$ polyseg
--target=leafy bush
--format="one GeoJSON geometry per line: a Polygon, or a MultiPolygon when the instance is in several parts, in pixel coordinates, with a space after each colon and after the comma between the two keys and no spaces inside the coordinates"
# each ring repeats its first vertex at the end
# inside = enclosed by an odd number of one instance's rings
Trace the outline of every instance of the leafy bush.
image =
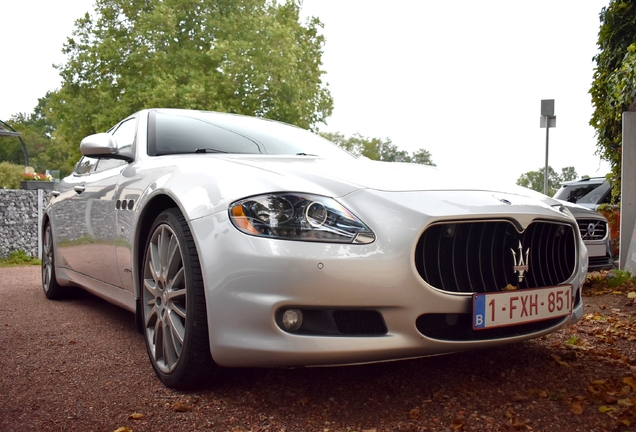
{"type": "Polygon", "coordinates": [[[32,257],[28,255],[25,251],[21,250],[16,250],[11,253],[8,257],[0,260],[0,267],[18,266],[29,265],[40,265],[41,261],[37,258],[32,257]]]}
{"type": "Polygon", "coordinates": [[[636,278],[632,277],[631,273],[627,271],[619,270],[618,269],[609,273],[607,282],[609,287],[614,287],[622,285],[629,280],[636,282],[636,278]]]}
{"type": "Polygon", "coordinates": [[[0,162],[0,188],[15,189],[20,189],[20,181],[22,180],[24,168],[23,166],[14,164],[7,162],[0,162]]]}

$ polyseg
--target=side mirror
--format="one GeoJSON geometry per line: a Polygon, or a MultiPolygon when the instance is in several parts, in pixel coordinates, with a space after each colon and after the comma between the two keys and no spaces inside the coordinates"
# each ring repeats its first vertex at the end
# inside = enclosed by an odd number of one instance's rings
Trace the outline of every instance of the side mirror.
{"type": "Polygon", "coordinates": [[[106,158],[121,159],[130,162],[134,160],[131,147],[129,146],[121,149],[118,147],[116,139],[111,135],[107,133],[100,133],[86,136],[80,143],[80,150],[83,155],[96,158],[106,158]]]}

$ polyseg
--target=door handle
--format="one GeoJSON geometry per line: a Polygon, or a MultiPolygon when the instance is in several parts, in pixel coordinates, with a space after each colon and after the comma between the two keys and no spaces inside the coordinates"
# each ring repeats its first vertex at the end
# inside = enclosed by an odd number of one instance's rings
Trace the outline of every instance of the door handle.
{"type": "Polygon", "coordinates": [[[79,194],[80,194],[85,191],[85,186],[83,185],[79,185],[74,187],[74,191],[79,194]]]}

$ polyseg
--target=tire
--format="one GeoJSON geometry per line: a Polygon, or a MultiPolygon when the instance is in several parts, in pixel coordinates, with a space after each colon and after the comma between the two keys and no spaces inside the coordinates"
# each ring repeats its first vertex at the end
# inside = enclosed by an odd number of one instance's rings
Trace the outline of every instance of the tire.
{"type": "Polygon", "coordinates": [[[64,289],[57,281],[55,271],[55,267],[54,248],[52,232],[50,223],[47,223],[44,232],[42,256],[42,285],[45,296],[49,299],[53,300],[63,298],[64,294],[64,289]]]}
{"type": "Polygon", "coordinates": [[[178,209],[174,208],[163,212],[154,220],[145,248],[141,271],[141,316],[144,337],[149,357],[156,374],[166,387],[182,389],[191,389],[199,387],[210,381],[218,369],[211,356],[208,335],[207,315],[202,274],[194,240],[185,219],[178,209]]]}

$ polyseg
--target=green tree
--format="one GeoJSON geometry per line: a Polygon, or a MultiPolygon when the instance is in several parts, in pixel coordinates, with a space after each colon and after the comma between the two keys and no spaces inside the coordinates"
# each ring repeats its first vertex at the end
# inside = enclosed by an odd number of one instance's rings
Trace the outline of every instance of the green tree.
{"type": "Polygon", "coordinates": [[[570,166],[562,168],[560,178],[561,182],[572,181],[577,179],[578,177],[577,173],[574,167],[570,166]]]}
{"type": "Polygon", "coordinates": [[[432,155],[426,150],[422,148],[413,153],[413,155],[408,157],[408,160],[404,160],[404,162],[408,162],[427,165],[436,166],[436,165],[432,160],[432,155]]]}
{"type": "Polygon", "coordinates": [[[401,150],[388,138],[385,139],[365,137],[357,133],[347,139],[341,132],[320,132],[322,136],[356,156],[364,156],[370,159],[375,160],[391,162],[399,161],[407,163],[414,163],[437,166],[433,163],[431,153],[424,149],[420,149],[411,155],[407,151],[401,150]]]}
{"type": "MultiPolygon", "coordinates": [[[[552,167],[548,166],[548,196],[553,196],[563,182],[575,180],[578,177],[575,168],[571,166],[562,168],[561,173],[559,175],[552,167]]],[[[544,182],[545,168],[539,168],[539,170],[527,172],[521,175],[516,182],[516,184],[543,193],[544,191],[544,182]]]]}
{"type": "Polygon", "coordinates": [[[94,13],[77,20],[75,30],[64,46],[67,62],[57,67],[63,79],[61,89],[52,95],[50,107],[59,135],[76,144],[86,135],[107,129],[120,119],[142,108],[155,107],[173,107],[221,111],[266,117],[313,130],[331,114],[333,107],[331,95],[322,79],[321,59],[324,39],[319,33],[322,23],[315,17],[309,18],[304,25],[299,22],[300,0],[96,0],[94,13]]]}
{"type": "Polygon", "coordinates": [[[612,167],[611,179],[614,186],[613,195],[617,196],[620,192],[621,160],[622,130],[622,113],[628,109],[633,100],[636,86],[636,4],[631,0],[611,0],[608,6],[603,8],[600,13],[600,26],[597,44],[600,52],[593,58],[596,64],[593,82],[590,90],[594,111],[590,123],[595,128],[597,137],[597,154],[603,159],[608,161],[612,167]]]}

